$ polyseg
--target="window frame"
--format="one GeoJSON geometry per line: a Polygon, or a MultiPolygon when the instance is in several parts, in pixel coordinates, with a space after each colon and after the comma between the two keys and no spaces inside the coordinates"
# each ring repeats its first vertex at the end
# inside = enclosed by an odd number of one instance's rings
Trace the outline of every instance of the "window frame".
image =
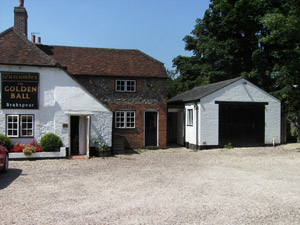
{"type": "Polygon", "coordinates": [[[194,110],[192,109],[187,109],[187,126],[193,126],[193,116],[194,110]]]}
{"type": "MultiPolygon", "coordinates": [[[[6,133],[7,137],[14,138],[30,138],[34,137],[34,131],[35,121],[34,114],[7,114],[6,117],[6,133]],[[23,117],[30,117],[32,118],[31,122],[31,135],[22,135],[22,131],[27,130],[27,133],[30,129],[29,127],[28,129],[28,125],[30,123],[26,123],[27,125],[24,126],[22,121],[23,117]],[[9,135],[9,129],[10,129],[8,125],[10,123],[17,123],[17,134],[15,135],[9,135]],[[9,122],[9,117],[15,117],[17,118],[17,122],[9,122]]],[[[14,130],[12,127],[12,131],[14,130]]]]}
{"type": "Polygon", "coordinates": [[[117,79],[115,82],[115,90],[116,92],[127,93],[135,93],[136,91],[136,80],[125,80],[117,79]],[[124,90],[120,90],[120,88],[118,88],[122,85],[118,85],[118,82],[124,82],[124,90]],[[130,90],[131,85],[130,82],[134,82],[133,86],[134,88],[134,90],[130,90]]]}
{"type": "MultiPolygon", "coordinates": [[[[117,129],[135,129],[136,127],[136,111],[134,110],[118,110],[116,111],[115,112],[115,122],[114,127],[117,129]],[[134,119],[133,124],[135,126],[131,127],[128,127],[127,124],[127,119],[129,118],[133,118],[127,115],[130,113],[134,113],[133,116],[134,119]],[[124,121],[122,122],[117,121],[119,117],[116,115],[119,113],[124,113],[123,115],[124,121]],[[124,125],[123,127],[119,126],[117,126],[117,125],[122,123],[124,125]]],[[[131,121],[130,123],[132,123],[131,121]]]]}

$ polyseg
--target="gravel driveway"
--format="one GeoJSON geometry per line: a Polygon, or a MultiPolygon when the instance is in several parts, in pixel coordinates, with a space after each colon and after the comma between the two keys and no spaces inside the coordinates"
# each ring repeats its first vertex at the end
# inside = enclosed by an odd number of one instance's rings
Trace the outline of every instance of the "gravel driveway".
{"type": "Polygon", "coordinates": [[[175,148],[163,150],[151,150],[139,151],[138,154],[124,155],[107,158],[94,158],[87,160],[70,160],[10,161],[10,171],[6,174],[0,174],[0,224],[151,224],[290,224],[300,224],[300,151],[300,145],[295,144],[278,147],[226,149],[207,150],[194,152],[183,148],[175,148]]]}

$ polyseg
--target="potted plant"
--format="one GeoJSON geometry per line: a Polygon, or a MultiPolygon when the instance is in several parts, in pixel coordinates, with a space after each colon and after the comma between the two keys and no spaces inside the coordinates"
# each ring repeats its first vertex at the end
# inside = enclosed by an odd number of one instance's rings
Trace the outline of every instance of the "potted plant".
{"type": "Polygon", "coordinates": [[[105,144],[104,144],[97,140],[94,141],[95,149],[95,156],[100,157],[106,157],[111,155],[112,153],[111,149],[105,144]]]}
{"type": "Polygon", "coordinates": [[[27,146],[26,144],[23,150],[24,155],[27,156],[31,156],[33,152],[34,154],[36,151],[36,147],[32,145],[28,144],[27,146]]]}

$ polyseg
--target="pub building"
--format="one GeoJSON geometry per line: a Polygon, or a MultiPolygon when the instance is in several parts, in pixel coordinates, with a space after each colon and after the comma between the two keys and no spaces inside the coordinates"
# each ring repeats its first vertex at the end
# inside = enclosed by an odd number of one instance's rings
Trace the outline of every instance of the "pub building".
{"type": "Polygon", "coordinates": [[[0,56],[1,90],[0,132],[11,138],[12,143],[27,143],[34,139],[39,141],[41,137],[48,133],[56,133],[62,140],[65,147],[66,145],[70,155],[89,155],[89,148],[94,139],[110,147],[112,146],[112,112],[69,75],[65,68],[44,53],[33,43],[27,39],[27,12],[24,6],[24,1],[20,1],[19,7],[15,7],[15,23],[13,27],[5,31],[0,34],[0,56]]]}
{"type": "Polygon", "coordinates": [[[12,143],[28,143],[34,139],[40,141],[41,137],[48,133],[54,133],[60,137],[69,156],[90,156],[90,147],[94,147],[95,141],[113,148],[113,136],[123,137],[125,146],[131,148],[140,148],[148,146],[160,148],[165,148],[167,143],[167,109],[166,92],[167,74],[163,64],[155,59],[138,50],[128,50],[42,45],[40,37],[36,44],[34,34],[31,41],[27,39],[27,12],[24,6],[24,0],[20,0],[19,6],[14,8],[14,26],[0,33],[0,67],[1,91],[0,132],[11,138],[12,143]]]}

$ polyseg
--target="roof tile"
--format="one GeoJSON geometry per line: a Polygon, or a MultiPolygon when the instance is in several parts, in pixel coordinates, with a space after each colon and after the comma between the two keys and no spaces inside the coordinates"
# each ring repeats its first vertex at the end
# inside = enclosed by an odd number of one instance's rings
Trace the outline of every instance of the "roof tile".
{"type": "Polygon", "coordinates": [[[126,50],[116,49],[94,48],[59,46],[37,45],[40,49],[57,61],[64,67],[66,67],[68,72],[73,75],[93,75],[110,76],[155,77],[162,77],[166,78],[167,74],[164,65],[160,62],[138,50],[126,50]]]}
{"type": "Polygon", "coordinates": [[[15,28],[10,28],[0,34],[0,64],[17,65],[27,65],[50,66],[56,66],[57,62],[53,59],[41,51],[31,42],[27,39],[25,35],[20,34],[13,29],[15,28]]]}

